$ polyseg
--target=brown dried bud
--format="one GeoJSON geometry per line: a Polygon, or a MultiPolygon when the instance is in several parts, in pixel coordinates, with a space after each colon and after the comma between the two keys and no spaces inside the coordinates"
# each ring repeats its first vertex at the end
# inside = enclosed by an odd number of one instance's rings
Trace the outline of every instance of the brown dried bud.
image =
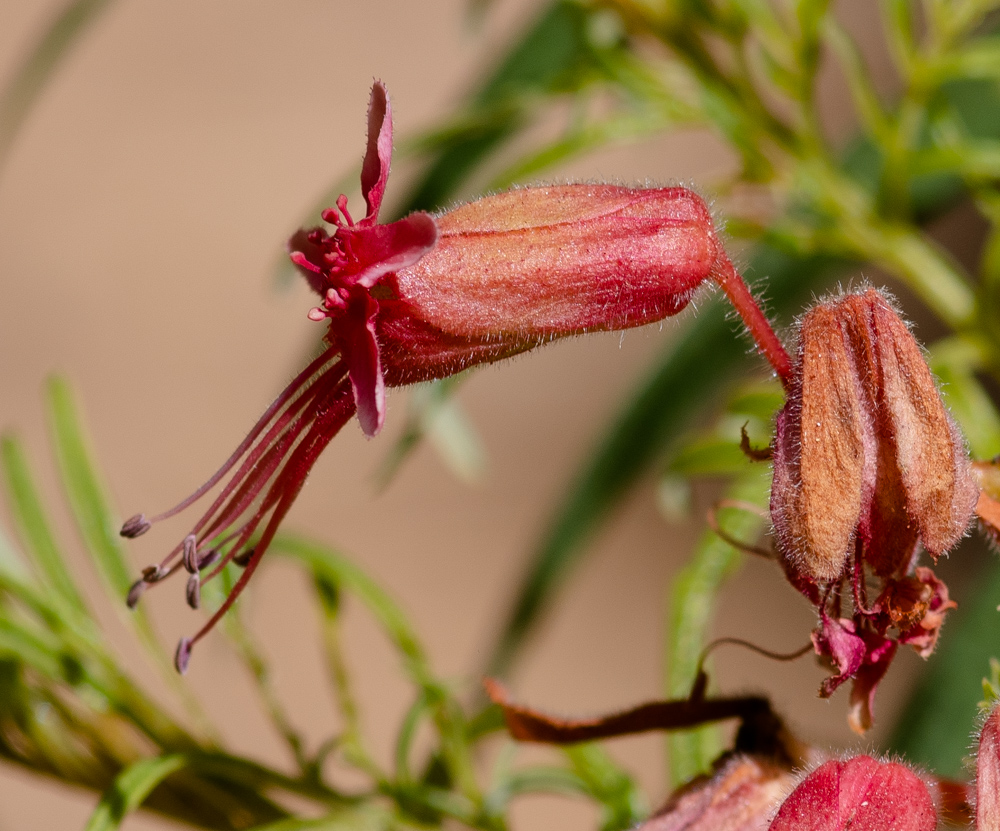
{"type": "Polygon", "coordinates": [[[960,435],[944,407],[920,347],[883,294],[871,289],[817,305],[800,324],[798,359],[788,400],[777,419],[771,511],[783,560],[793,576],[817,583],[840,579],[856,543],[861,543],[864,559],[880,577],[907,573],[919,540],[935,558],[956,544],[969,524],[978,493],[960,435]]]}

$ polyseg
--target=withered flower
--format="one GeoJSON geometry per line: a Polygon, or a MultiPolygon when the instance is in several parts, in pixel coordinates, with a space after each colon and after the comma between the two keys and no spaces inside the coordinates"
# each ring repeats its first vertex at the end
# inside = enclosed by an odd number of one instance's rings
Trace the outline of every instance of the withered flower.
{"type": "Polygon", "coordinates": [[[786,403],[777,417],[771,510],[781,561],[791,582],[817,606],[821,620],[813,639],[817,653],[831,661],[837,671],[820,689],[827,696],[847,679],[853,679],[851,725],[860,732],[871,725],[871,698],[899,643],[910,643],[924,657],[932,650],[945,612],[954,606],[943,583],[928,568],[915,568],[920,544],[936,559],[959,541],[969,524],[979,493],[961,437],[944,406],[920,347],[883,293],[871,289],[819,303],[799,324],[799,348],[786,403]],[[869,578],[875,578],[879,593],[874,603],[868,601],[869,578]],[[842,616],[845,598],[854,605],[850,617],[842,616]]]}

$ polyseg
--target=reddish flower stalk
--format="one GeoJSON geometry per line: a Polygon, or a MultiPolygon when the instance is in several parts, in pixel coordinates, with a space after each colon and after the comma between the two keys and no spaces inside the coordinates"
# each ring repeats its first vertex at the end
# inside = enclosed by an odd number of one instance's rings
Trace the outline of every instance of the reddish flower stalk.
{"type": "Polygon", "coordinates": [[[246,568],[222,606],[192,638],[180,641],[176,664],[184,672],[191,649],[227,611],[252,575],[320,453],[356,411],[365,435],[375,436],[385,420],[385,388],[443,377],[480,363],[496,361],[568,335],[643,325],[680,312],[703,283],[714,279],[724,290],[784,382],[790,378],[789,357],[722,249],[705,203],[684,188],[636,189],[605,185],[572,185],[520,189],[490,196],[435,217],[421,211],[388,225],[377,223],[389,172],[392,140],[391,114],[384,86],[374,84],[368,116],[368,142],[360,179],[367,213],[355,221],[343,196],[321,216],[330,227],[298,231],[289,242],[290,258],[321,299],[308,318],[328,324],[325,351],[291,382],[229,459],[202,487],[174,508],[149,520],[139,514],[126,522],[121,533],[131,538],[147,531],[151,523],[179,513],[224,481],[221,491],[185,538],[158,565],[147,568],[128,596],[134,606],[147,586],[183,568],[189,572],[186,595],[191,606],[199,605],[201,581],[213,578],[232,560],[246,568]]]}

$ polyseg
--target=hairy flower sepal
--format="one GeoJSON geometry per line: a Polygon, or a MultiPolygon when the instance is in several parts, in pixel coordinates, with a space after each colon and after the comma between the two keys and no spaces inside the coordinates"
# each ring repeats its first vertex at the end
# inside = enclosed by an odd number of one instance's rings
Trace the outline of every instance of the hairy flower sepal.
{"type": "Polygon", "coordinates": [[[495,361],[563,336],[646,324],[683,310],[701,284],[711,279],[723,289],[783,381],[789,377],[789,357],[722,248],[704,201],[684,188],[636,189],[606,185],[571,185],[521,189],[486,197],[437,216],[419,212],[387,225],[378,222],[389,171],[392,140],[391,112],[384,86],[374,84],[368,116],[368,142],[360,180],[367,213],[355,221],[343,196],[321,216],[328,226],[297,232],[288,243],[291,260],[321,299],[308,318],[328,325],[325,350],[287,386],[228,460],[200,489],[169,511],[154,518],[134,517],[121,529],[125,536],[138,536],[158,520],[174,515],[220,485],[222,490],[185,538],[158,565],[147,568],[129,593],[128,604],[137,604],[145,588],[186,567],[189,606],[199,606],[201,585],[232,562],[245,568],[228,597],[203,628],[178,646],[176,664],[183,672],[194,644],[212,628],[244,589],[323,449],[356,412],[364,433],[373,437],[384,423],[386,387],[440,378],[480,363],[495,361]]]}
{"type": "Polygon", "coordinates": [[[935,559],[955,545],[968,528],[978,494],[961,437],[944,406],[918,343],[885,297],[873,288],[817,304],[800,322],[798,359],[793,369],[787,402],[776,419],[771,510],[781,560],[791,582],[817,606],[821,621],[813,639],[817,653],[830,661],[836,671],[820,690],[826,696],[847,680],[853,678],[851,724],[859,733],[870,726],[873,695],[900,643],[909,643],[925,658],[933,649],[945,612],[954,606],[943,583],[927,568],[915,568],[920,543],[935,559]],[[869,574],[880,590],[874,602],[868,600],[869,574]],[[845,600],[853,604],[853,615],[845,618],[840,610],[845,600]]]}

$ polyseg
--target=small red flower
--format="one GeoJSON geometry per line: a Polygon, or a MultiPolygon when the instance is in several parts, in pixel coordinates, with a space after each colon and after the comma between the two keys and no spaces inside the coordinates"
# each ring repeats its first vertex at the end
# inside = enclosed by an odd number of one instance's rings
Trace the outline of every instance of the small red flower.
{"type": "Polygon", "coordinates": [[[635,189],[605,185],[572,185],[518,189],[484,198],[437,216],[419,212],[387,225],[378,223],[391,158],[392,124],[388,98],[381,82],[373,86],[368,118],[368,144],[360,178],[367,213],[355,221],[343,196],[322,215],[328,226],[297,232],[288,243],[291,260],[321,299],[308,318],[328,325],[325,350],[287,386],[220,470],[178,506],[150,520],[139,514],[126,522],[121,533],[131,538],[145,532],[153,522],[176,514],[222,483],[221,491],[189,533],[158,565],[147,568],[127,597],[133,607],[147,586],[183,568],[189,573],[186,595],[191,607],[200,604],[200,582],[214,577],[231,561],[246,567],[225,602],[196,635],[180,642],[175,661],[180,672],[186,668],[192,645],[211,629],[244,589],[320,454],[356,411],[364,434],[374,437],[385,420],[385,388],[448,376],[477,364],[495,361],[567,335],[642,325],[682,311],[700,285],[711,278],[723,288],[784,378],[788,357],[722,249],[704,201],[685,188],[635,189]]]}

